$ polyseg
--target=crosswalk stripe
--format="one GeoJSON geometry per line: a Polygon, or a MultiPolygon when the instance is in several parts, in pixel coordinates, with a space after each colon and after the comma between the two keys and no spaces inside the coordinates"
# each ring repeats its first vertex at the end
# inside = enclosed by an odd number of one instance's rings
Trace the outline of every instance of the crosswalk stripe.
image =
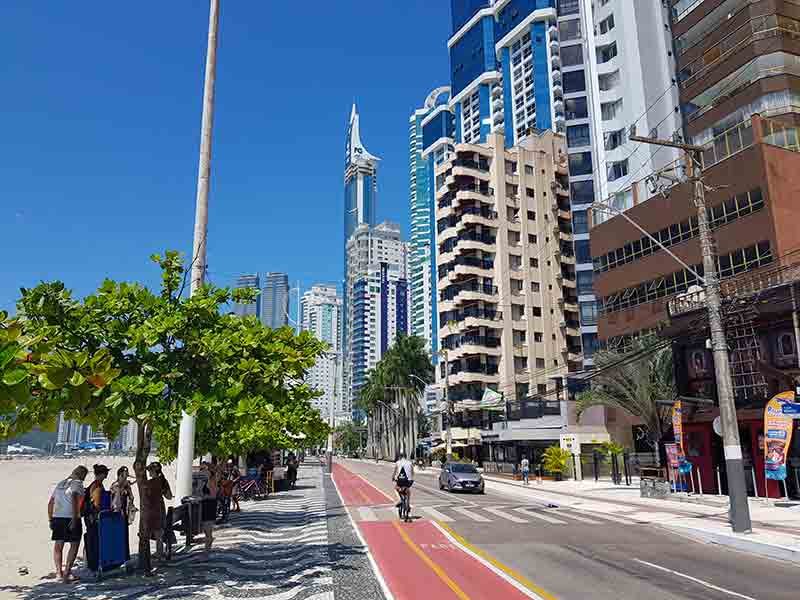
{"type": "Polygon", "coordinates": [[[552,517],[548,516],[541,511],[535,511],[532,509],[522,507],[515,509],[519,512],[526,515],[552,524],[556,524],[561,525],[566,524],[566,522],[552,517]]]}
{"type": "Polygon", "coordinates": [[[624,518],[614,515],[610,515],[605,513],[601,514],[590,513],[592,517],[597,518],[602,520],[606,520],[623,524],[630,525],[636,524],[636,521],[629,519],[624,518]]]}
{"type": "Polygon", "coordinates": [[[462,507],[453,507],[450,509],[463,515],[472,520],[478,522],[491,522],[491,519],[485,517],[481,515],[462,507]]]}
{"type": "Polygon", "coordinates": [[[432,518],[436,519],[443,522],[453,522],[454,520],[453,518],[446,515],[433,508],[429,507],[419,507],[419,510],[427,514],[432,518]]]}
{"type": "Polygon", "coordinates": [[[364,506],[358,508],[360,521],[377,521],[378,519],[375,513],[372,508],[364,506]]]}
{"type": "Polygon", "coordinates": [[[528,522],[527,520],[521,519],[504,511],[499,508],[494,508],[488,507],[483,509],[493,514],[500,517],[515,523],[523,524],[528,522]]]}
{"type": "Polygon", "coordinates": [[[597,521],[581,516],[575,514],[571,512],[567,512],[560,509],[550,509],[554,512],[561,516],[581,522],[588,524],[595,525],[600,525],[601,523],[597,521]]]}

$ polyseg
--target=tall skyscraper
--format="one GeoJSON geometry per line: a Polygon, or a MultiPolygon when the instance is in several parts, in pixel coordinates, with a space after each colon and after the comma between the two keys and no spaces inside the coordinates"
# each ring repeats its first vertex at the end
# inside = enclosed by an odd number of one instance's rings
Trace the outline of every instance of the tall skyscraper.
{"type": "Polygon", "coordinates": [[[262,284],[261,305],[261,321],[264,326],[276,329],[288,324],[289,296],[289,290],[288,275],[284,273],[270,272],[264,275],[262,284]]]}
{"type": "MultiPolygon", "coordinates": [[[[368,373],[392,345],[398,334],[408,334],[407,244],[402,241],[399,225],[385,222],[373,227],[361,224],[351,236],[347,246],[347,278],[349,302],[345,318],[350,334],[344,347],[345,359],[344,386],[346,397],[351,406],[365,382],[368,373]]],[[[359,421],[362,417],[354,411],[354,418],[359,421]]]]}
{"type": "Polygon", "coordinates": [[[234,312],[238,317],[253,316],[259,317],[261,310],[260,279],[258,274],[246,274],[238,277],[235,284],[235,288],[251,288],[260,291],[254,302],[250,303],[235,304],[234,308],[234,312]]]}
{"type": "Polygon", "coordinates": [[[303,330],[310,331],[319,339],[329,344],[329,348],[326,354],[318,358],[316,365],[309,371],[307,383],[324,394],[316,399],[313,403],[327,423],[332,403],[335,417],[341,419],[344,415],[349,420],[350,410],[341,391],[343,367],[341,348],[341,317],[342,303],[340,295],[335,285],[317,284],[303,294],[301,301],[301,326],[303,330]]]}
{"type": "Polygon", "coordinates": [[[371,226],[375,224],[376,212],[377,180],[377,166],[379,159],[368,152],[361,141],[360,137],[359,116],[354,103],[346,136],[346,148],[344,182],[345,186],[344,242],[346,250],[347,241],[359,225],[366,224],[371,226]]]}
{"type": "Polygon", "coordinates": [[[436,284],[433,274],[433,245],[435,241],[433,222],[434,201],[433,188],[429,180],[429,167],[427,159],[423,157],[425,125],[447,110],[447,104],[450,97],[448,86],[434,89],[426,99],[422,108],[416,110],[409,119],[410,211],[411,232],[409,246],[410,328],[410,333],[426,340],[429,351],[433,352],[436,348],[435,314],[436,310],[436,284]]]}

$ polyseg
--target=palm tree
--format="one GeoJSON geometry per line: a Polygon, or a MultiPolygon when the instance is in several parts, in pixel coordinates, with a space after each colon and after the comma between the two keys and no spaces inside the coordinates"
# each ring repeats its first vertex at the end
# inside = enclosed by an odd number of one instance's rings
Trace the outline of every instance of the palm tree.
{"type": "Polygon", "coordinates": [[[647,429],[648,442],[653,447],[657,464],[659,460],[658,448],[671,417],[670,410],[660,403],[673,401],[677,394],[673,370],[672,350],[652,335],[635,341],[629,351],[625,353],[610,350],[600,351],[595,354],[595,368],[597,373],[592,377],[592,388],[577,395],[576,409],[579,419],[583,412],[594,406],[602,406],[620,409],[641,420],[647,429]]]}
{"type": "Polygon", "coordinates": [[[420,408],[416,399],[424,391],[426,384],[433,380],[433,368],[423,339],[416,336],[399,335],[392,346],[368,375],[368,380],[361,390],[357,403],[368,415],[368,435],[374,452],[381,457],[393,460],[401,449],[411,455],[416,447],[418,434],[417,425],[420,408]]]}

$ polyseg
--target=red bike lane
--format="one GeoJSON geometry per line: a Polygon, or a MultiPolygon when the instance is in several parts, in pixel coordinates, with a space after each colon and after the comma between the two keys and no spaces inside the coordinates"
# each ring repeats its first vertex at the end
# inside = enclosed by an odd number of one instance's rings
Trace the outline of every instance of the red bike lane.
{"type": "MultiPolygon", "coordinates": [[[[411,523],[396,521],[360,521],[354,519],[394,600],[416,600],[433,597],[439,600],[517,600],[526,599],[555,600],[552,596],[516,576],[506,568],[487,556],[477,556],[480,551],[465,546],[457,535],[449,533],[442,527],[427,519],[418,519],[411,523]]],[[[390,499],[364,479],[338,464],[334,464],[333,477],[345,505],[357,507],[386,504],[390,499]]]]}

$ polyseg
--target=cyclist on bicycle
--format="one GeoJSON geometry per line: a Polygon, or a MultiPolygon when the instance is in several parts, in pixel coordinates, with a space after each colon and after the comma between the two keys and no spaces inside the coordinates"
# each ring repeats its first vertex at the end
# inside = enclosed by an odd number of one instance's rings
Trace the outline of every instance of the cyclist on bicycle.
{"type": "Polygon", "coordinates": [[[407,459],[404,453],[400,453],[397,461],[395,464],[392,477],[392,481],[396,483],[396,491],[398,495],[399,501],[396,506],[398,509],[402,503],[402,493],[406,493],[409,510],[411,506],[411,488],[413,484],[414,472],[413,463],[407,459]]]}

